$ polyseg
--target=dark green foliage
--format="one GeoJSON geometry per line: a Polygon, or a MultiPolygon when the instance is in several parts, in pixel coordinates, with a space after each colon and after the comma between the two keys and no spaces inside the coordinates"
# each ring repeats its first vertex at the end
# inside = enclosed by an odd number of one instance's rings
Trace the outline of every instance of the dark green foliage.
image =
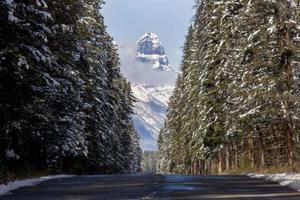
{"type": "Polygon", "coordinates": [[[0,109],[0,160],[2,177],[9,173],[22,174],[36,170],[57,173],[134,173],[139,171],[140,153],[137,135],[133,127],[131,119],[133,100],[130,85],[121,74],[119,67],[119,59],[111,38],[106,32],[102,17],[99,11],[102,2],[90,0],[83,1],[78,0],[50,1],[39,0],[35,1],[0,1],[0,8],[0,109]]]}

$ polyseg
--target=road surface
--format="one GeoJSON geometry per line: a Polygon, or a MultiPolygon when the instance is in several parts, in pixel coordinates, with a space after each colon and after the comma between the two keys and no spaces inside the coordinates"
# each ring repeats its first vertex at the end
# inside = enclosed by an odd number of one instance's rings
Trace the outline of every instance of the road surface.
{"type": "Polygon", "coordinates": [[[270,199],[283,200],[300,200],[300,194],[293,190],[268,181],[253,179],[243,176],[164,176],[134,175],[130,176],[123,175],[119,176],[80,176],[64,179],[50,180],[42,183],[34,187],[27,187],[16,190],[9,194],[0,197],[0,200],[125,200],[146,199],[179,200],[198,199],[213,200],[217,199],[222,200],[238,199],[247,200],[266,200],[270,199]]]}

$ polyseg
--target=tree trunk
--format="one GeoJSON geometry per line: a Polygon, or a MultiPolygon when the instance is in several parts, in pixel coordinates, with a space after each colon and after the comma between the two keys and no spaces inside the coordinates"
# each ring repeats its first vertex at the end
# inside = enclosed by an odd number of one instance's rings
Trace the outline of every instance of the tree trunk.
{"type": "Polygon", "coordinates": [[[244,168],[245,166],[245,159],[244,152],[245,154],[244,145],[244,137],[242,137],[241,148],[241,158],[240,163],[241,161],[241,167],[244,168]]]}
{"type": "Polygon", "coordinates": [[[249,132],[248,138],[249,152],[249,159],[251,168],[254,168],[255,167],[254,158],[254,134],[252,130],[250,131],[249,132]]]}
{"type": "Polygon", "coordinates": [[[230,154],[229,147],[227,144],[226,147],[225,152],[226,150],[225,154],[226,152],[226,171],[228,172],[230,169],[230,154]]]}
{"type": "Polygon", "coordinates": [[[194,170],[193,175],[196,175],[197,173],[197,162],[195,160],[193,164],[194,166],[194,170]]]}
{"type": "Polygon", "coordinates": [[[292,121],[289,110],[288,109],[288,104],[285,100],[282,104],[283,106],[284,117],[286,121],[286,127],[287,145],[287,149],[288,165],[291,166],[293,165],[294,156],[293,153],[293,135],[292,130],[293,132],[293,126],[292,121]]]}
{"type": "Polygon", "coordinates": [[[211,161],[212,160],[208,159],[206,160],[205,161],[205,174],[207,175],[211,174],[212,164],[211,165],[211,161]]]}
{"type": "Polygon", "coordinates": [[[293,165],[293,159],[294,161],[293,156],[294,158],[293,151],[293,143],[292,134],[289,130],[287,134],[288,146],[288,165],[291,166],[293,165]]]}
{"type": "Polygon", "coordinates": [[[205,165],[205,161],[201,159],[200,161],[199,159],[200,169],[200,174],[198,175],[203,175],[204,173],[205,165]]]}
{"type": "Polygon", "coordinates": [[[235,170],[238,168],[238,149],[236,141],[234,144],[234,166],[233,166],[235,170]]]}
{"type": "Polygon", "coordinates": [[[214,174],[218,172],[218,162],[217,164],[218,160],[215,158],[214,158],[211,160],[212,164],[211,172],[214,174]]]}
{"type": "Polygon", "coordinates": [[[263,136],[261,132],[259,135],[259,145],[258,149],[259,147],[260,157],[260,168],[264,168],[265,166],[265,154],[264,145],[263,136]]]}
{"type": "Polygon", "coordinates": [[[222,174],[223,170],[222,172],[222,151],[219,151],[218,154],[218,171],[217,169],[218,174],[222,174]]]}
{"type": "Polygon", "coordinates": [[[205,175],[209,174],[209,170],[208,172],[209,166],[209,160],[206,159],[205,162],[205,166],[204,173],[205,175]]]}
{"type": "Polygon", "coordinates": [[[200,164],[198,159],[196,162],[196,175],[199,175],[200,171],[200,165],[198,164],[200,164]]]}
{"type": "MultiPolygon", "coordinates": [[[[289,49],[290,43],[291,43],[290,38],[288,27],[284,27],[285,34],[281,44],[282,54],[282,61],[284,69],[283,77],[284,76],[286,80],[286,86],[285,91],[289,91],[288,92],[292,90],[293,82],[293,74],[291,66],[291,56],[292,56],[289,49]]],[[[286,121],[287,125],[286,124],[287,143],[287,147],[288,165],[291,166],[293,165],[293,161],[294,157],[293,152],[293,123],[290,111],[290,107],[291,103],[288,99],[283,99],[282,102],[284,117],[286,121]]],[[[280,19],[280,21],[284,21],[287,19],[280,19]]]]}

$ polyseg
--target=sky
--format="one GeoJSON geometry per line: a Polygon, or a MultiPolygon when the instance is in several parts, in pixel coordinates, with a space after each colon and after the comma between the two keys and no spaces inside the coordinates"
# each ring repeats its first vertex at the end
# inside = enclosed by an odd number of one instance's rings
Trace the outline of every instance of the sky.
{"type": "MultiPolygon", "coordinates": [[[[194,12],[193,8],[194,0],[106,0],[106,4],[104,5],[102,11],[107,29],[110,34],[118,44],[123,44],[134,45],[139,38],[146,32],[153,32],[157,34],[166,50],[166,53],[173,68],[177,69],[180,64],[182,53],[182,48],[187,30],[192,18],[194,12]]],[[[124,58],[124,55],[120,56],[124,58]]]]}

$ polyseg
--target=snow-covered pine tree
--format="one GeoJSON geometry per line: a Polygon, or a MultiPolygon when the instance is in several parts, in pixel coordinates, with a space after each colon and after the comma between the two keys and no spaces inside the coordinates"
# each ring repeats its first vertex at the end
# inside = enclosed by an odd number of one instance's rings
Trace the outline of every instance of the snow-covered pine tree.
{"type": "Polygon", "coordinates": [[[175,92],[170,102],[170,110],[167,117],[167,122],[159,139],[159,166],[163,162],[168,164],[163,166],[161,171],[183,173],[216,172],[257,167],[275,167],[285,165],[291,165],[297,160],[295,156],[299,149],[298,131],[299,108],[299,59],[298,55],[299,47],[299,3],[287,0],[278,2],[269,0],[262,1],[258,0],[221,0],[215,1],[203,0],[196,5],[198,9],[194,19],[195,32],[194,37],[196,48],[190,51],[191,57],[186,61],[184,57],[183,65],[189,61],[193,62],[184,67],[177,83],[175,92]],[[190,155],[190,171],[184,167],[188,162],[182,159],[182,155],[190,155]],[[182,85],[190,85],[187,92],[182,90],[182,85]],[[181,107],[182,102],[188,102],[186,108],[181,107]],[[190,147],[184,145],[187,138],[190,147]],[[185,139],[184,135],[191,135],[185,139]],[[181,96],[177,93],[181,90],[181,96]],[[188,73],[184,73],[187,68],[188,73]],[[180,98],[184,96],[184,101],[180,98]]]}
{"type": "Polygon", "coordinates": [[[50,120],[55,124],[55,128],[47,136],[46,141],[52,141],[48,148],[48,167],[51,171],[56,170],[67,172],[74,170],[78,166],[71,162],[70,158],[74,158],[81,159],[87,155],[87,147],[85,129],[85,121],[82,107],[82,92],[84,88],[84,83],[78,69],[78,57],[77,38],[75,34],[75,30],[78,17],[77,13],[81,6],[78,2],[50,1],[46,1],[47,7],[53,18],[53,23],[51,27],[52,34],[49,38],[48,45],[51,52],[55,55],[57,64],[55,73],[53,72],[56,79],[62,88],[55,96],[46,98],[53,98],[53,102],[49,107],[54,114],[54,118],[50,120]]]}
{"type": "Polygon", "coordinates": [[[158,170],[165,173],[171,170],[175,172],[179,170],[183,172],[190,169],[191,159],[191,155],[188,153],[190,148],[190,142],[191,132],[186,130],[189,126],[189,121],[191,114],[192,109],[187,105],[191,105],[186,101],[190,95],[190,87],[192,87],[191,80],[189,77],[189,74],[191,69],[191,65],[196,63],[193,61],[194,35],[195,32],[193,26],[190,26],[188,33],[186,37],[186,41],[184,47],[184,53],[182,61],[181,69],[182,73],[178,77],[176,83],[176,87],[174,92],[170,99],[168,116],[165,127],[161,132],[159,136],[158,144],[159,148],[158,157],[159,157],[158,170]],[[175,165],[171,163],[177,163],[175,165]]]}
{"type": "Polygon", "coordinates": [[[108,42],[108,36],[105,29],[103,18],[99,12],[101,7],[102,1],[79,1],[75,4],[72,5],[77,7],[73,16],[77,14],[76,23],[74,29],[76,40],[76,47],[75,58],[77,58],[76,66],[83,81],[84,87],[81,95],[82,99],[82,108],[84,112],[85,125],[85,133],[87,138],[88,152],[86,162],[82,167],[91,173],[106,173],[106,164],[109,160],[107,155],[112,153],[109,146],[112,141],[112,136],[108,120],[106,103],[108,100],[108,83],[107,64],[109,61],[109,53],[107,49],[110,44],[108,42]]]}
{"type": "Polygon", "coordinates": [[[133,99],[131,93],[130,86],[120,74],[118,57],[111,38],[106,32],[100,10],[102,1],[49,1],[39,0],[32,2],[20,2],[14,1],[0,1],[0,18],[2,26],[0,28],[0,72],[0,89],[1,93],[0,102],[0,131],[0,149],[1,155],[0,160],[2,177],[9,171],[16,174],[20,173],[26,173],[30,170],[49,170],[53,172],[92,173],[133,173],[139,171],[140,153],[137,136],[130,120],[133,99]],[[112,92],[116,96],[114,103],[110,102],[112,92]],[[117,72],[112,76],[107,72],[114,68],[111,73],[117,72]],[[120,151],[113,151],[116,146],[120,147],[120,151]],[[113,88],[108,85],[118,83],[113,88]],[[115,168],[111,166],[119,166],[115,168]]]}
{"type": "Polygon", "coordinates": [[[244,57],[241,63],[241,70],[243,74],[241,89],[241,95],[243,107],[240,106],[240,117],[244,133],[247,133],[248,143],[248,162],[250,162],[250,167],[278,166],[284,163],[293,164],[293,157],[294,146],[293,141],[296,133],[293,120],[298,118],[295,110],[299,100],[299,95],[296,88],[294,80],[295,74],[297,67],[297,63],[291,61],[295,56],[295,52],[299,45],[295,38],[299,31],[296,27],[298,23],[297,13],[295,7],[291,1],[282,1],[278,2],[270,1],[248,1],[247,8],[245,13],[242,17],[240,28],[245,33],[241,45],[244,49],[244,57]],[[242,23],[248,22],[248,26],[243,28],[242,23]],[[296,116],[291,116],[293,112],[296,116]],[[258,150],[255,153],[254,149],[258,150]]]}
{"type": "Polygon", "coordinates": [[[55,129],[56,123],[49,123],[56,118],[52,105],[55,103],[56,99],[64,88],[56,78],[58,70],[55,56],[48,47],[48,40],[52,33],[51,28],[53,21],[52,15],[50,14],[44,1],[27,2],[5,1],[1,2],[1,40],[1,95],[1,153],[1,159],[8,161],[10,170],[14,170],[30,168],[43,168],[46,164],[46,158],[53,140],[46,140],[59,133],[55,129]]]}
{"type": "Polygon", "coordinates": [[[139,165],[141,165],[136,161],[140,161],[141,152],[137,144],[137,134],[134,129],[133,124],[130,117],[133,113],[133,106],[134,98],[131,90],[130,83],[125,79],[121,73],[120,68],[120,64],[116,48],[113,44],[112,39],[110,39],[110,45],[109,49],[108,49],[110,53],[109,62],[107,66],[108,78],[108,86],[109,90],[108,97],[108,107],[111,108],[108,114],[108,122],[111,123],[111,128],[113,136],[111,146],[113,153],[112,159],[109,167],[110,170],[121,171],[124,173],[132,173],[140,169],[139,165]],[[135,170],[135,166],[137,167],[135,170]]]}

